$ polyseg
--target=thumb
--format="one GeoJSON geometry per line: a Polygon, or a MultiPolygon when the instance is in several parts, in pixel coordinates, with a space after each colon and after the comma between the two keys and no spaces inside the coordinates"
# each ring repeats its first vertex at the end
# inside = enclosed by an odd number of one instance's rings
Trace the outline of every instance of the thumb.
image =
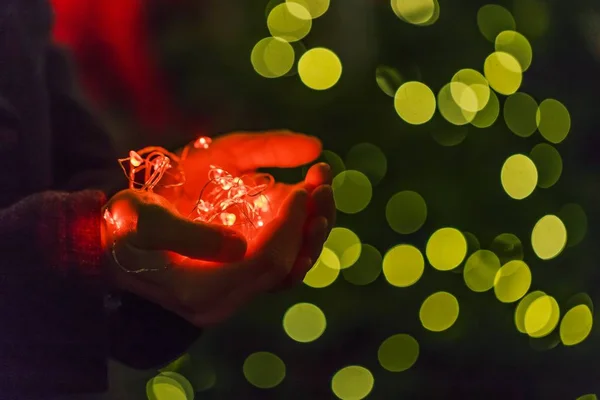
{"type": "Polygon", "coordinates": [[[246,252],[247,245],[245,240],[241,234],[233,230],[221,226],[192,221],[184,218],[171,210],[160,206],[150,205],[141,209],[138,216],[137,231],[134,237],[138,247],[149,250],[171,251],[190,258],[210,261],[227,262],[235,261],[243,258],[246,252]]]}

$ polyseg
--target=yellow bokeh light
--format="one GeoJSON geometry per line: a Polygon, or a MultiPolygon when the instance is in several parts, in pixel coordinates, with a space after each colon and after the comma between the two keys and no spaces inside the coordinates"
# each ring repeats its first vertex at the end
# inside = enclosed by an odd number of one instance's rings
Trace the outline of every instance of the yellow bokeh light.
{"type": "Polygon", "coordinates": [[[520,33],[510,30],[499,33],[495,40],[495,50],[510,54],[518,60],[522,71],[526,71],[530,67],[532,60],[532,48],[527,38],[520,33]]]}
{"type": "Polygon", "coordinates": [[[452,270],[462,263],[467,254],[467,243],[463,234],[456,229],[447,227],[438,230],[432,234],[427,243],[426,248],[426,255],[429,262],[434,268],[443,271],[452,270]]]}
{"type": "Polygon", "coordinates": [[[193,400],[194,396],[194,391],[191,385],[187,379],[178,373],[170,371],[165,371],[149,380],[146,385],[146,392],[148,400],[193,400]]]}
{"type": "Polygon", "coordinates": [[[266,78],[275,78],[280,77],[288,73],[293,66],[295,58],[295,53],[293,47],[287,42],[281,39],[272,37],[268,37],[259,41],[254,47],[251,53],[251,62],[255,71],[262,76],[266,78]]]}
{"type": "Polygon", "coordinates": [[[542,37],[547,32],[550,22],[550,11],[548,2],[541,0],[522,0],[513,2],[513,10],[516,22],[520,32],[529,38],[534,39],[542,37]]]}
{"type": "MultiPolygon", "coordinates": [[[[339,261],[339,268],[343,269],[351,266],[359,259],[362,249],[362,244],[358,236],[352,231],[346,228],[340,227],[335,227],[332,230],[327,240],[324,245],[324,247],[332,251],[336,256],[339,261]]],[[[335,267],[329,257],[324,259],[328,267],[335,267]]]]}
{"type": "Polygon", "coordinates": [[[587,216],[584,210],[580,205],[571,203],[572,204],[567,204],[562,207],[558,214],[559,218],[564,222],[567,230],[567,246],[571,247],[580,243],[586,237],[588,222],[587,216]]]}
{"type": "Polygon", "coordinates": [[[349,214],[355,214],[365,209],[371,201],[372,195],[372,185],[369,179],[361,172],[353,170],[347,170],[338,174],[333,180],[332,187],[336,208],[340,211],[349,214]]]}
{"type": "Polygon", "coordinates": [[[513,30],[517,27],[513,16],[507,9],[499,5],[493,4],[489,4],[481,7],[477,14],[477,24],[482,35],[489,41],[493,43],[498,35],[502,32],[508,30],[513,30]]]}
{"type": "Polygon", "coordinates": [[[523,248],[521,240],[516,235],[509,233],[502,233],[494,238],[490,246],[490,250],[494,252],[499,257],[501,265],[505,265],[508,261],[517,260],[523,260],[523,248]]]}
{"type": "Polygon", "coordinates": [[[380,252],[373,246],[367,244],[363,244],[361,254],[358,260],[350,267],[342,270],[342,273],[345,279],[352,284],[361,286],[370,284],[378,278],[382,271],[382,264],[383,258],[380,252]]]}
{"type": "Polygon", "coordinates": [[[386,208],[386,218],[388,223],[393,230],[401,234],[408,234],[416,232],[424,224],[427,217],[427,205],[421,195],[413,191],[402,191],[392,196],[387,203],[386,208]]]}
{"type": "Polygon", "coordinates": [[[461,82],[452,82],[445,85],[438,94],[437,101],[439,110],[442,116],[450,123],[458,126],[467,124],[475,119],[478,107],[478,100],[477,95],[471,87],[461,82]],[[455,101],[456,97],[459,101],[455,101]]]}
{"type": "Polygon", "coordinates": [[[404,81],[403,77],[397,69],[385,65],[381,65],[376,68],[376,82],[380,89],[387,95],[391,97],[394,97],[397,91],[400,86],[404,81]]]}
{"type": "Polygon", "coordinates": [[[558,182],[562,173],[563,167],[562,159],[559,152],[552,146],[546,143],[540,143],[533,148],[529,156],[535,164],[538,171],[538,187],[543,188],[549,188],[558,182]]]}
{"type": "Polygon", "coordinates": [[[537,102],[530,95],[521,92],[517,92],[507,98],[504,104],[504,118],[507,126],[515,135],[522,137],[530,137],[537,129],[536,115],[538,107],[537,102]]]}
{"type": "Polygon", "coordinates": [[[428,23],[435,16],[436,6],[436,0],[391,0],[391,7],[395,14],[401,19],[409,23],[417,25],[422,25],[428,23]]]}
{"type": "Polygon", "coordinates": [[[512,303],[517,301],[525,295],[531,286],[532,278],[531,272],[527,264],[523,261],[518,260],[514,260],[503,265],[497,273],[494,282],[494,291],[498,300],[504,303],[512,303]]]}
{"type": "Polygon", "coordinates": [[[536,114],[536,118],[538,129],[543,137],[550,142],[556,144],[561,143],[567,136],[571,127],[571,120],[570,115],[566,107],[560,102],[554,99],[545,99],[540,105],[536,114]]]}
{"type": "Polygon", "coordinates": [[[468,288],[475,292],[484,292],[490,290],[494,285],[494,280],[497,272],[501,266],[500,261],[496,254],[488,250],[478,250],[467,259],[463,272],[464,280],[468,288]]]}
{"type": "MultiPolygon", "coordinates": [[[[321,16],[326,13],[329,8],[330,4],[330,0],[285,0],[289,4],[296,4],[300,5],[304,9],[308,11],[309,18],[315,19],[321,16]]],[[[299,18],[306,18],[306,13],[301,10],[298,13],[299,8],[295,7],[291,7],[290,12],[299,18]]]]}
{"type": "Polygon", "coordinates": [[[380,346],[378,350],[378,358],[379,362],[384,369],[393,372],[399,372],[406,371],[414,365],[418,358],[420,349],[417,340],[408,334],[397,334],[386,339],[380,346]]]}
{"type": "Polygon", "coordinates": [[[378,184],[385,175],[387,171],[387,158],[381,149],[376,145],[369,143],[360,143],[355,145],[351,148],[346,156],[346,160],[345,164],[348,169],[360,171],[366,175],[374,186],[378,184]]]}
{"type": "Polygon", "coordinates": [[[416,283],[421,277],[424,271],[424,259],[420,250],[411,245],[404,244],[398,245],[390,249],[385,255],[383,259],[383,272],[386,279],[391,285],[398,287],[407,287],[416,283]]]}
{"type": "Polygon", "coordinates": [[[541,297],[547,295],[542,291],[536,291],[529,293],[520,300],[515,310],[514,321],[518,331],[524,334],[528,334],[525,327],[525,316],[528,309],[531,304],[537,299],[541,297]]]}
{"type": "Polygon", "coordinates": [[[522,81],[522,72],[521,67],[516,58],[509,54],[504,52],[494,52],[487,57],[484,63],[484,74],[490,85],[496,92],[505,95],[510,95],[514,93],[520,88],[522,81]]]}
{"type": "Polygon", "coordinates": [[[517,154],[508,158],[503,165],[501,172],[501,183],[506,193],[512,198],[518,200],[522,200],[532,194],[538,183],[538,174],[537,169],[533,161],[525,155],[517,154]]]}
{"type": "Polygon", "coordinates": [[[337,278],[340,272],[340,262],[336,253],[326,247],[324,247],[314,266],[307,273],[303,281],[305,285],[315,288],[323,288],[332,284],[337,278]]]}
{"type": "Polygon", "coordinates": [[[487,128],[493,125],[497,121],[500,111],[500,104],[497,95],[492,91],[490,91],[490,96],[488,101],[484,108],[476,114],[475,118],[471,122],[472,125],[478,128],[487,128]]]}
{"type": "Polygon", "coordinates": [[[395,95],[395,101],[394,103],[396,111],[401,118],[409,124],[420,125],[429,121],[435,113],[436,103],[435,95],[428,86],[420,82],[415,81],[411,81],[403,84],[398,90],[395,95]]]}
{"type": "Polygon", "coordinates": [[[353,365],[344,368],[336,372],[332,379],[331,386],[333,392],[340,400],[360,400],[369,395],[373,388],[374,384],[374,378],[371,372],[367,369],[361,366],[353,365]]]}
{"type": "Polygon", "coordinates": [[[285,377],[286,369],[284,362],[277,356],[269,352],[256,352],[247,357],[243,365],[243,373],[249,383],[261,389],[269,389],[275,387],[281,383],[285,377]]]}
{"type": "Polygon", "coordinates": [[[468,128],[465,126],[448,125],[431,131],[431,135],[434,140],[439,144],[446,147],[456,146],[463,142],[466,138],[468,133],[468,128]]]}
{"type": "Polygon", "coordinates": [[[543,295],[532,302],[527,309],[524,320],[525,331],[530,337],[537,338],[541,338],[550,334],[556,327],[560,318],[560,310],[557,301],[551,296],[543,295]]]}
{"type": "Polygon", "coordinates": [[[274,37],[276,37],[288,42],[293,42],[301,40],[310,32],[312,25],[312,20],[308,10],[298,3],[282,3],[274,7],[270,12],[267,18],[267,24],[270,34],[274,37]]]}
{"type": "Polygon", "coordinates": [[[598,398],[596,394],[592,394],[590,393],[591,394],[586,394],[577,398],[576,400],[598,400],[598,398]]]}
{"type": "Polygon", "coordinates": [[[588,337],[592,329],[593,323],[593,316],[590,309],[587,305],[581,304],[569,309],[561,321],[559,330],[562,343],[566,346],[572,346],[580,343],[588,337]]]}
{"type": "Polygon", "coordinates": [[[424,328],[434,332],[440,332],[449,329],[457,320],[459,313],[459,303],[455,296],[447,292],[442,291],[430,295],[422,304],[419,313],[419,317],[424,328]]]}
{"type": "MultiPolygon", "coordinates": [[[[328,150],[323,150],[321,157],[331,168],[332,173],[333,177],[337,176],[340,173],[346,169],[345,165],[341,157],[336,153],[332,151],[328,150]]],[[[308,171],[308,167],[306,167],[306,171],[308,171]]]]}
{"type": "Polygon", "coordinates": [[[533,249],[535,253],[540,259],[549,260],[556,257],[562,252],[566,245],[567,241],[567,230],[560,218],[554,215],[546,215],[537,222],[533,229],[531,239],[533,249]]]}
{"type": "Polygon", "coordinates": [[[461,83],[461,85],[450,86],[452,96],[456,104],[468,112],[477,112],[483,110],[489,102],[491,90],[485,77],[477,71],[472,69],[462,69],[455,74],[450,82],[455,83],[461,83]],[[469,87],[476,97],[476,103],[471,99],[469,93],[465,94],[465,92],[462,85],[466,85],[469,87]]]}
{"type": "Polygon", "coordinates": [[[315,90],[325,90],[334,86],[340,79],[342,72],[342,65],[340,60],[334,52],[328,49],[320,47],[311,49],[305,52],[301,57],[298,63],[298,73],[302,82],[308,87],[315,90]]]}
{"type": "Polygon", "coordinates": [[[322,335],[326,328],[326,317],[320,308],[310,303],[298,303],[289,308],[284,315],[283,320],[283,326],[284,330],[289,337],[297,342],[306,343],[314,341],[322,335]]]}

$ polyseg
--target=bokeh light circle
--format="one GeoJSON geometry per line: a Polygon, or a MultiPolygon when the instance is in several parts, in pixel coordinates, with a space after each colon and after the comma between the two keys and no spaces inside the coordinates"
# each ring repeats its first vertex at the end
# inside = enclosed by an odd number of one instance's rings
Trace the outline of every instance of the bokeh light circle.
{"type": "Polygon", "coordinates": [[[554,99],[545,99],[539,106],[536,117],[538,129],[543,137],[550,142],[556,144],[561,143],[567,136],[571,127],[571,118],[568,110],[562,103],[554,99]]]}
{"type": "Polygon", "coordinates": [[[532,232],[531,240],[533,249],[535,253],[540,259],[549,260],[558,256],[566,246],[567,240],[567,230],[560,218],[554,215],[546,215],[539,220],[535,225],[532,232]]]}
{"type": "Polygon", "coordinates": [[[522,71],[526,71],[530,67],[532,60],[532,48],[527,38],[520,33],[512,30],[507,30],[498,34],[495,39],[495,50],[510,54],[517,59],[521,67],[522,71]]]}
{"type": "MultiPolygon", "coordinates": [[[[330,4],[330,0],[286,0],[287,4],[294,3],[300,5],[304,9],[308,11],[310,18],[315,19],[323,15],[328,11],[330,4]]],[[[297,7],[291,7],[289,11],[295,16],[299,18],[306,18],[306,13],[301,9],[297,7]]]]}
{"type": "Polygon", "coordinates": [[[547,295],[542,291],[533,291],[524,296],[519,302],[515,310],[514,321],[518,331],[524,334],[528,334],[525,327],[525,316],[530,305],[537,299],[541,297],[547,295]]]}
{"type": "Polygon", "coordinates": [[[448,227],[439,229],[431,235],[426,246],[426,255],[429,262],[434,268],[443,271],[452,270],[462,263],[467,254],[467,243],[465,237],[461,232],[453,228],[448,227]]]}
{"type": "Polygon", "coordinates": [[[326,328],[327,323],[325,315],[319,307],[309,303],[298,303],[289,308],[284,315],[283,320],[283,326],[284,330],[289,337],[297,342],[306,343],[314,341],[322,335],[326,328]]]}
{"type": "Polygon", "coordinates": [[[337,278],[340,272],[340,262],[337,254],[325,246],[316,262],[306,275],[303,281],[305,285],[315,288],[323,288],[332,284],[337,278]]]}
{"type": "Polygon", "coordinates": [[[538,104],[529,94],[518,92],[511,95],[505,100],[504,107],[504,118],[507,126],[515,135],[522,137],[530,137],[537,129],[537,125],[536,116],[538,108],[538,104]]]}
{"type": "Polygon", "coordinates": [[[350,170],[356,170],[361,172],[367,176],[373,185],[377,185],[384,177],[387,171],[387,158],[381,149],[376,145],[369,143],[360,143],[355,145],[351,148],[346,156],[345,165],[350,170]]]}
{"type": "Polygon", "coordinates": [[[429,121],[434,115],[436,107],[436,102],[435,95],[428,86],[420,82],[415,81],[411,81],[403,84],[397,91],[394,97],[395,101],[394,103],[396,111],[401,118],[409,124],[420,125],[429,121]]]}
{"type": "Polygon", "coordinates": [[[250,384],[262,389],[269,389],[275,387],[281,383],[285,377],[286,373],[286,368],[284,362],[277,356],[269,352],[256,352],[247,357],[243,365],[243,372],[245,377],[250,384]]]}
{"type": "MultiPolygon", "coordinates": [[[[336,227],[332,229],[328,238],[324,245],[324,247],[332,251],[337,256],[339,268],[343,269],[351,266],[359,259],[362,249],[362,244],[358,236],[354,232],[349,229],[341,227],[336,227]]],[[[328,267],[334,267],[333,262],[329,261],[332,258],[325,258],[324,261],[328,267]]]]}
{"type": "Polygon", "coordinates": [[[476,97],[476,103],[470,99],[470,93],[465,93],[461,85],[450,86],[452,96],[456,104],[457,104],[469,112],[478,112],[484,109],[489,100],[491,91],[488,83],[485,77],[477,71],[472,69],[462,69],[455,73],[451,81],[453,83],[460,83],[469,87],[476,97]]]}
{"type": "Polygon", "coordinates": [[[388,201],[386,207],[386,218],[388,223],[393,230],[401,234],[408,234],[413,233],[420,229],[426,221],[427,215],[427,206],[423,197],[416,192],[412,191],[402,191],[392,196],[388,201]]]}
{"type": "Polygon", "coordinates": [[[363,244],[360,256],[356,262],[351,267],[343,269],[342,273],[347,282],[360,286],[367,285],[373,282],[378,278],[382,271],[383,258],[380,252],[375,247],[368,244],[363,244]]]}
{"type": "Polygon", "coordinates": [[[484,74],[490,85],[496,92],[505,95],[510,95],[514,93],[520,88],[522,81],[522,71],[519,62],[510,54],[503,52],[494,52],[487,57],[484,63],[484,74]]]}
{"type": "Polygon", "coordinates": [[[459,303],[455,296],[447,292],[442,291],[430,295],[422,304],[419,313],[420,320],[424,328],[434,332],[439,332],[447,330],[455,323],[458,318],[459,312],[459,303]]]}
{"type": "Polygon", "coordinates": [[[560,310],[557,301],[551,296],[543,295],[533,301],[529,306],[525,314],[524,323],[525,331],[530,337],[537,338],[541,338],[550,334],[556,327],[560,318],[560,310]]]}
{"type": "Polygon", "coordinates": [[[409,23],[417,25],[422,25],[428,22],[434,17],[436,9],[436,0],[391,0],[391,6],[393,11],[399,18],[409,23]]]}
{"type": "Polygon", "coordinates": [[[302,82],[308,87],[315,90],[325,90],[334,86],[340,79],[342,72],[342,65],[340,60],[334,52],[328,49],[320,47],[311,49],[305,52],[301,57],[298,63],[298,73],[302,82]]]}
{"type": "Polygon", "coordinates": [[[476,114],[475,118],[470,122],[474,126],[483,129],[492,126],[497,120],[499,116],[500,112],[500,105],[499,100],[496,94],[492,91],[490,91],[490,96],[488,101],[484,108],[476,114]]]}
{"type": "Polygon", "coordinates": [[[463,272],[464,280],[468,288],[475,292],[484,292],[493,288],[494,284],[494,280],[497,272],[501,267],[500,261],[496,254],[489,250],[478,250],[467,259],[463,272]]]}
{"type": "Polygon", "coordinates": [[[466,138],[468,133],[468,128],[464,125],[447,125],[440,128],[432,130],[431,133],[432,138],[439,144],[445,147],[450,147],[458,145],[463,142],[466,138]]]}
{"type": "Polygon", "coordinates": [[[440,113],[450,124],[461,126],[473,121],[476,115],[478,106],[479,105],[477,95],[471,87],[461,82],[452,82],[445,85],[438,94],[437,102],[440,113]],[[459,101],[455,101],[455,96],[459,101]]]}
{"type": "Polygon", "coordinates": [[[501,183],[506,193],[512,198],[518,200],[522,200],[532,194],[538,183],[538,174],[537,169],[533,161],[523,154],[516,154],[509,157],[502,166],[501,175],[501,183]]]}
{"type": "Polygon", "coordinates": [[[396,334],[386,339],[380,346],[378,350],[378,358],[379,362],[384,369],[393,372],[401,372],[410,369],[416,362],[418,358],[420,350],[419,344],[415,338],[407,334],[396,334]]]}
{"type": "Polygon", "coordinates": [[[289,72],[293,66],[295,58],[295,52],[292,46],[287,42],[281,39],[272,37],[268,37],[259,41],[253,48],[251,54],[251,62],[255,71],[260,75],[266,78],[275,78],[283,76],[289,72]]]}
{"type": "Polygon", "coordinates": [[[536,166],[538,173],[538,187],[543,188],[549,188],[558,182],[562,173],[563,167],[562,159],[559,152],[552,146],[546,143],[540,143],[535,146],[530,153],[529,156],[536,166]]]}
{"type": "Polygon", "coordinates": [[[412,245],[402,244],[391,248],[385,255],[383,259],[383,272],[386,279],[391,285],[398,287],[407,287],[413,285],[420,279],[424,271],[424,259],[421,251],[412,245]]]}
{"type": "Polygon", "coordinates": [[[517,260],[513,260],[503,265],[497,273],[494,282],[494,291],[498,300],[504,303],[512,303],[517,301],[525,295],[531,286],[532,278],[531,272],[527,264],[523,261],[517,260]]]}
{"type": "Polygon", "coordinates": [[[593,315],[588,305],[580,304],[568,310],[561,321],[559,331],[562,343],[566,346],[572,346],[580,343],[588,337],[592,329],[593,323],[593,315]]]}
{"type": "Polygon", "coordinates": [[[374,384],[374,378],[371,372],[367,369],[361,366],[353,365],[344,368],[336,372],[332,379],[331,386],[333,392],[340,400],[360,400],[369,395],[373,388],[374,384]]]}
{"type": "Polygon", "coordinates": [[[567,230],[567,246],[572,247],[582,242],[586,235],[588,224],[588,219],[584,209],[578,204],[571,203],[563,206],[558,214],[559,218],[564,222],[567,230]]]}
{"type": "Polygon", "coordinates": [[[509,233],[502,233],[494,238],[490,246],[490,250],[494,252],[499,257],[501,265],[503,265],[512,260],[523,260],[524,255],[522,242],[516,235],[509,233]]]}
{"type": "Polygon", "coordinates": [[[404,81],[403,77],[397,69],[389,66],[381,65],[376,68],[376,82],[379,88],[387,95],[391,97],[394,97],[398,89],[404,81]]]}
{"type": "Polygon", "coordinates": [[[347,170],[340,173],[333,179],[332,186],[336,208],[340,211],[347,214],[355,214],[365,209],[371,201],[372,195],[372,184],[366,175],[361,172],[353,170],[347,170]]]}
{"type": "Polygon", "coordinates": [[[194,392],[192,387],[188,380],[183,376],[175,372],[169,371],[164,371],[149,380],[146,385],[146,393],[148,400],[193,400],[194,396],[194,392]]]}
{"type": "Polygon", "coordinates": [[[309,11],[297,2],[290,2],[288,3],[282,3],[274,7],[270,12],[267,18],[267,24],[270,34],[274,37],[282,39],[288,42],[294,42],[302,39],[310,32],[312,25],[312,20],[309,11]]]}
{"type": "Polygon", "coordinates": [[[490,42],[494,43],[497,36],[502,32],[508,30],[514,30],[516,27],[516,23],[511,13],[505,8],[499,5],[493,4],[483,5],[478,11],[477,16],[477,24],[482,35],[490,42]]]}

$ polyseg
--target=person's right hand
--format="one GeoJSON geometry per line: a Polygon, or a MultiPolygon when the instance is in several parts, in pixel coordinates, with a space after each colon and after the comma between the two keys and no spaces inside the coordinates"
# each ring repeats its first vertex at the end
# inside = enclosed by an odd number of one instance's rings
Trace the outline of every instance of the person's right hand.
{"type": "Polygon", "coordinates": [[[109,274],[113,283],[118,289],[131,292],[174,312],[198,326],[204,326],[220,322],[228,317],[258,294],[269,290],[281,283],[293,267],[297,267],[299,253],[302,247],[303,227],[306,221],[308,193],[300,189],[291,193],[283,204],[277,217],[263,228],[248,250],[242,235],[224,227],[194,222],[182,217],[167,200],[156,194],[130,190],[123,191],[114,196],[106,206],[108,221],[103,235],[109,261],[109,274]],[[113,247],[118,263],[129,270],[148,269],[160,269],[153,272],[131,273],[123,271],[114,261],[111,254],[113,247]]]}

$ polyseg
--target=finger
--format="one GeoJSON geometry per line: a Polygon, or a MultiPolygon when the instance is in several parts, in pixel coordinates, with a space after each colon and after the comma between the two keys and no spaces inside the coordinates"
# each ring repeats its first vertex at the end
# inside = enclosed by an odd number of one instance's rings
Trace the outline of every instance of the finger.
{"type": "Polygon", "coordinates": [[[330,232],[336,221],[336,209],[331,185],[323,185],[316,188],[311,195],[311,215],[324,217],[328,223],[327,234],[330,232]]]}
{"type": "Polygon", "coordinates": [[[309,224],[305,233],[303,246],[301,250],[300,255],[297,260],[292,269],[281,284],[281,288],[288,288],[302,281],[308,272],[314,265],[314,261],[318,260],[327,236],[327,220],[323,217],[319,217],[312,220],[309,224]]]}
{"type": "Polygon", "coordinates": [[[141,210],[138,218],[137,231],[135,239],[141,249],[171,251],[192,258],[212,261],[229,262],[242,259],[246,253],[247,243],[241,234],[233,230],[220,226],[191,221],[162,207],[150,206],[141,210]]]}
{"type": "Polygon", "coordinates": [[[228,135],[219,139],[220,145],[224,145],[239,169],[243,171],[249,171],[264,167],[277,167],[281,168],[294,167],[309,163],[319,157],[322,147],[321,142],[317,137],[286,131],[270,131],[262,133],[240,133],[228,135]]]}
{"type": "Polygon", "coordinates": [[[319,163],[312,166],[308,171],[304,181],[304,186],[310,193],[317,187],[323,185],[331,185],[332,181],[332,174],[331,169],[329,165],[325,163],[319,163]]]}

